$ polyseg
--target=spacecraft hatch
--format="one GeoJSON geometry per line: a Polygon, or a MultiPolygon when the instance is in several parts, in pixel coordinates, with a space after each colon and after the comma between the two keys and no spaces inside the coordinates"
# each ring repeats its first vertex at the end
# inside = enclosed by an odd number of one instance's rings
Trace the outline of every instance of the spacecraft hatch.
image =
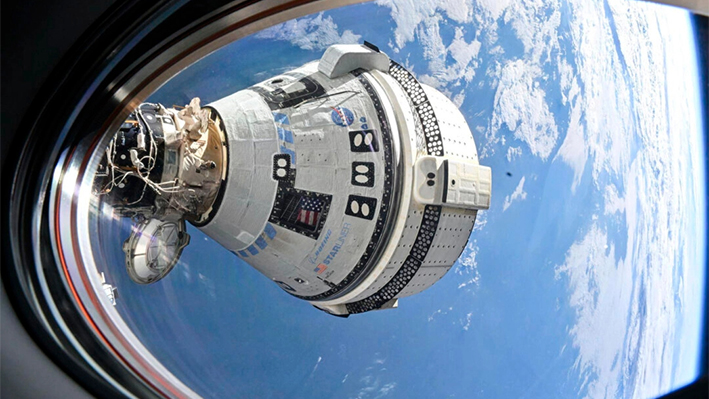
{"type": "Polygon", "coordinates": [[[293,296],[311,302],[315,307],[338,316],[396,307],[399,299],[425,290],[445,275],[465,248],[478,211],[489,208],[491,191],[491,168],[480,165],[471,131],[457,107],[439,91],[418,82],[412,74],[366,41],[364,45],[333,45],[326,50],[322,58],[203,106],[197,97],[184,108],[142,103],[119,128],[104,153],[94,183],[94,192],[120,216],[132,219],[133,231],[123,245],[127,272],[135,283],[148,284],[162,279],[174,268],[183,251],[190,251],[185,222],[189,222],[265,275],[293,296]]]}

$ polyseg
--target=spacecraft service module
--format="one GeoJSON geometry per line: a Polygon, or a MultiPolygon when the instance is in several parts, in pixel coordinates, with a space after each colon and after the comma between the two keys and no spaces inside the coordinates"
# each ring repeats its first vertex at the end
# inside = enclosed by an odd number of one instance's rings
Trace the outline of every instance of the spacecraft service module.
{"type": "Polygon", "coordinates": [[[440,92],[417,81],[411,73],[367,42],[363,45],[332,45],[320,59],[203,106],[196,97],[184,108],[167,108],[160,104],[142,103],[124,122],[107,147],[94,182],[94,190],[118,215],[132,218],[133,231],[123,245],[127,270],[134,282],[147,285],[167,276],[191,240],[185,229],[186,220],[279,285],[284,291],[336,316],[397,307],[399,298],[418,293],[434,284],[452,267],[466,245],[479,210],[489,208],[491,191],[491,168],[479,165],[475,143],[465,119],[454,104],[440,92]]]}

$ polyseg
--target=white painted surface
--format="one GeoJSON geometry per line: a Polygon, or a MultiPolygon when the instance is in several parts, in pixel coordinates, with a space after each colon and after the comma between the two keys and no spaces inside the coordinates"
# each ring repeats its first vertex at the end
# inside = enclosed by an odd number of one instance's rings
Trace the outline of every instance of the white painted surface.
{"type": "Polygon", "coordinates": [[[229,164],[224,197],[212,220],[200,229],[230,251],[240,250],[249,246],[263,230],[268,219],[276,192],[277,184],[272,178],[272,155],[279,152],[277,132],[270,109],[263,99],[254,91],[244,90],[210,104],[219,114],[225,126],[229,149],[229,164]]]}
{"type": "Polygon", "coordinates": [[[386,54],[372,50],[363,45],[353,44],[348,45],[334,45],[329,47],[319,61],[318,70],[326,76],[332,79],[340,77],[359,68],[369,71],[374,69],[386,72],[389,68],[389,58],[386,54]]]}

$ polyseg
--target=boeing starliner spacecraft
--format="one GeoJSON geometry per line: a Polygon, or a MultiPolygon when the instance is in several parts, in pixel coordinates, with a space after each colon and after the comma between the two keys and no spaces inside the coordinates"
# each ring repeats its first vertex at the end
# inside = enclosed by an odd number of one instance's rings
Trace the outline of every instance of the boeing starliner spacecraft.
{"type": "Polygon", "coordinates": [[[185,229],[186,220],[279,285],[284,291],[338,317],[397,306],[399,298],[422,292],[444,276],[464,250],[479,210],[489,208],[491,192],[491,168],[479,165],[473,134],[457,107],[439,91],[418,82],[411,73],[367,42],[363,45],[333,45],[326,50],[322,58],[201,107],[197,97],[181,110],[143,102],[120,127],[104,153],[95,182],[95,192],[119,215],[133,219],[133,231],[123,245],[127,270],[134,282],[147,285],[167,276],[190,241],[185,229]]]}

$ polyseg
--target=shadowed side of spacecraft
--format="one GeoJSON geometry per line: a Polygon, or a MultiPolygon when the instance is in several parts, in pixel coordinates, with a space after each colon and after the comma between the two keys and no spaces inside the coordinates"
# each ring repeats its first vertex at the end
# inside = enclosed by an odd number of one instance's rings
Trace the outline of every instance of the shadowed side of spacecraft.
{"type": "Polygon", "coordinates": [[[473,135],[458,108],[439,91],[419,83],[412,74],[371,44],[359,45],[334,45],[327,49],[322,58],[201,107],[198,98],[182,109],[142,103],[123,124],[106,149],[93,187],[100,200],[120,216],[132,218],[133,232],[123,245],[128,273],[136,283],[149,284],[167,276],[190,241],[184,223],[189,222],[279,285],[283,290],[331,314],[341,316],[398,306],[398,298],[418,293],[434,284],[449,270],[465,248],[478,211],[490,207],[491,169],[479,164],[473,135]]]}

